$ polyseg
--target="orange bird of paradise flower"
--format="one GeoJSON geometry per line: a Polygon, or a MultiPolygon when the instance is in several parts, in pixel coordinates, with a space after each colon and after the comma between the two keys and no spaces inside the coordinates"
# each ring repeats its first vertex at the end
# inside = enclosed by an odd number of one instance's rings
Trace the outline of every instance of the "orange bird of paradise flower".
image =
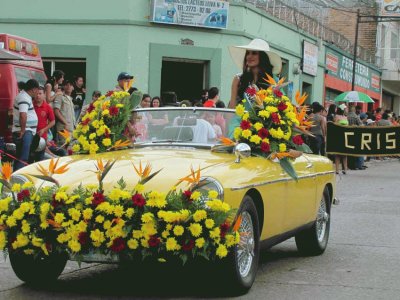
{"type": "Polygon", "coordinates": [[[284,158],[287,157],[292,158],[296,158],[292,153],[288,152],[281,152],[277,153],[272,153],[271,156],[272,159],[278,158],[279,160],[284,158]]]}
{"type": "Polygon", "coordinates": [[[200,181],[201,176],[200,167],[199,167],[197,171],[194,171],[193,166],[191,166],[191,173],[187,176],[180,179],[179,180],[177,185],[185,181],[189,184],[198,184],[200,181]]]}
{"type": "Polygon", "coordinates": [[[297,91],[295,97],[296,101],[299,106],[303,105],[303,104],[307,98],[309,96],[305,93],[302,93],[304,94],[300,96],[300,91],[297,91]]]}
{"type": "Polygon", "coordinates": [[[147,178],[150,174],[152,168],[150,163],[147,163],[144,169],[143,169],[141,160],[137,169],[133,163],[133,166],[135,170],[139,177],[143,179],[143,178],[147,178]]]}
{"type": "Polygon", "coordinates": [[[221,141],[223,145],[230,146],[232,146],[236,144],[234,141],[226,137],[221,137],[220,140],[221,141]]]}
{"type": "Polygon", "coordinates": [[[66,141],[69,137],[70,139],[70,132],[64,129],[65,130],[59,131],[58,132],[66,141]]]}
{"type": "Polygon", "coordinates": [[[281,85],[285,80],[287,78],[283,77],[282,77],[277,83],[273,77],[266,73],[265,72],[266,76],[267,77],[262,79],[269,84],[270,84],[270,88],[273,87],[281,85]]]}
{"type": "Polygon", "coordinates": [[[45,176],[51,176],[54,174],[62,174],[68,171],[68,163],[63,165],[58,168],[57,167],[59,161],[59,157],[54,163],[54,161],[53,157],[50,161],[48,168],[48,169],[45,168],[40,164],[39,163],[37,168],[39,172],[45,176]]]}
{"type": "Polygon", "coordinates": [[[128,140],[125,141],[119,140],[117,141],[116,141],[114,145],[110,148],[109,149],[109,150],[114,149],[116,149],[126,147],[130,145],[132,143],[128,140]]]}
{"type": "Polygon", "coordinates": [[[6,162],[2,164],[1,175],[2,179],[8,182],[11,178],[12,170],[13,172],[11,162],[6,162]]]}

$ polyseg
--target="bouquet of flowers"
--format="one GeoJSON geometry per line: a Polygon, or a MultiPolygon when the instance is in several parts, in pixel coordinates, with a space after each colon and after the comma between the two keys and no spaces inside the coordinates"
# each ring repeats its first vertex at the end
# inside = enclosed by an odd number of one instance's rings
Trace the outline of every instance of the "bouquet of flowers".
{"type": "Polygon", "coordinates": [[[54,176],[68,171],[68,165],[58,166],[58,161],[51,160],[47,168],[41,165],[38,169],[42,175],[33,175],[56,184],[37,189],[32,182],[10,185],[6,166],[1,180],[13,192],[7,197],[0,200],[0,250],[19,251],[27,255],[45,256],[52,252],[69,254],[77,259],[83,255],[93,253],[127,259],[136,257],[143,258],[150,256],[162,262],[171,257],[177,256],[185,263],[187,259],[199,257],[210,259],[223,258],[227,256],[229,249],[238,243],[240,239],[238,231],[240,224],[240,217],[235,221],[236,211],[227,204],[218,199],[218,193],[213,191],[203,194],[195,189],[200,183],[200,169],[179,180],[177,185],[186,182],[190,183],[188,188],[179,191],[175,185],[167,194],[156,191],[145,191],[145,184],[162,170],[151,173],[151,167],[148,163],[143,169],[141,163],[133,167],[140,178],[135,186],[128,186],[122,178],[114,188],[106,194],[103,190],[102,181],[116,162],[98,160],[95,172],[99,181],[98,185],[79,187],[69,193],[67,187],[59,186],[54,176]]]}
{"type": "Polygon", "coordinates": [[[74,153],[88,153],[92,154],[126,146],[130,144],[123,135],[124,129],[129,119],[131,108],[129,100],[130,94],[124,91],[118,92],[111,91],[100,97],[94,102],[90,104],[86,113],[82,118],[82,120],[77,126],[73,133],[73,137],[76,141],[71,148],[74,153]]]}
{"type": "Polygon", "coordinates": [[[307,97],[304,93],[301,97],[298,91],[296,95],[297,107],[292,104],[289,98],[282,93],[280,89],[285,79],[281,79],[278,83],[268,75],[265,81],[270,84],[270,88],[258,90],[256,87],[250,87],[246,90],[244,99],[242,104],[238,104],[236,108],[236,113],[241,119],[240,126],[234,129],[234,139],[238,142],[246,143],[250,145],[253,154],[279,160],[282,167],[290,176],[297,179],[297,176],[291,164],[290,160],[300,156],[302,152],[311,152],[309,148],[302,139],[301,134],[308,134],[307,130],[312,124],[305,119],[307,108],[303,104],[307,97]]]}

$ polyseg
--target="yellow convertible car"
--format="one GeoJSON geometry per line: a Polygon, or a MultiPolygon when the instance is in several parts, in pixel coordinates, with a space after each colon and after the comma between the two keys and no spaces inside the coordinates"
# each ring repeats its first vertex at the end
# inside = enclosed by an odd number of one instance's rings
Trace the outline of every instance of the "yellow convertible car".
{"type": "MultiPolygon", "coordinates": [[[[133,141],[133,147],[91,155],[87,154],[75,155],[61,158],[58,165],[68,164],[69,172],[55,175],[58,184],[73,189],[97,184],[99,179],[96,172],[89,172],[100,159],[104,161],[115,161],[102,183],[104,191],[111,191],[122,176],[127,186],[135,186],[139,178],[131,164],[150,163],[153,169],[161,171],[146,184],[146,189],[168,193],[176,183],[178,179],[187,177],[189,169],[201,170],[201,185],[197,188],[202,191],[217,191],[219,199],[237,209],[237,215],[242,216],[239,229],[240,240],[231,250],[223,265],[227,268],[223,276],[240,290],[245,291],[251,287],[255,279],[259,261],[260,249],[269,248],[294,236],[299,251],[307,255],[318,255],[323,253],[327,246],[329,236],[331,208],[335,198],[335,174],[331,161],[324,157],[308,154],[303,154],[292,162],[298,178],[294,179],[283,170],[278,162],[263,157],[253,156],[249,147],[245,144],[236,145],[234,152],[212,151],[221,136],[229,136],[232,122],[235,118],[235,111],[228,109],[212,109],[192,107],[166,107],[157,109],[137,109],[132,115],[130,135],[133,141]]],[[[11,183],[22,184],[31,181],[39,188],[50,185],[31,175],[40,175],[37,164],[32,164],[12,174],[11,183]]],[[[17,275],[24,280],[29,281],[28,270],[11,254],[11,262],[17,275]]],[[[79,257],[82,262],[109,262],[108,258],[92,255],[79,257]]],[[[58,264],[53,264],[48,273],[57,278],[65,265],[65,261],[58,264]]],[[[71,255],[64,259],[77,259],[71,255]]],[[[40,161],[41,166],[49,163],[40,161]]]]}

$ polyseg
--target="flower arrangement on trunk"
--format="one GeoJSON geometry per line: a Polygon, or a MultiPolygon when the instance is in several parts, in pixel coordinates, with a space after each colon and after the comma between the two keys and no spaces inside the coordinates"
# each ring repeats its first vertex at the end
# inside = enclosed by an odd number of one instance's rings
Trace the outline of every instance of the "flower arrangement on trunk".
{"type": "Polygon", "coordinates": [[[270,88],[258,90],[256,87],[250,87],[246,90],[243,104],[238,104],[236,108],[236,113],[241,119],[240,126],[234,129],[234,139],[238,142],[246,143],[250,145],[253,154],[279,160],[282,167],[289,175],[296,179],[297,176],[290,160],[300,156],[302,152],[311,152],[309,148],[303,141],[301,134],[310,134],[306,131],[312,124],[306,118],[306,114],[307,108],[303,104],[307,97],[304,93],[301,97],[298,91],[296,97],[297,107],[292,104],[289,98],[282,93],[280,89],[283,86],[284,78],[277,82],[267,74],[266,82],[270,84],[270,88]],[[244,102],[249,102],[248,105],[244,102]]]}
{"type": "Polygon", "coordinates": [[[227,204],[218,199],[218,193],[213,190],[204,195],[195,189],[201,185],[199,168],[196,172],[192,169],[190,175],[179,180],[176,185],[166,194],[155,191],[145,192],[145,184],[162,170],[151,173],[151,167],[148,163],[143,169],[141,162],[133,167],[139,177],[138,183],[132,187],[128,187],[125,181],[121,178],[115,187],[106,194],[103,190],[103,179],[117,161],[108,161],[104,164],[102,160],[98,160],[95,171],[99,184],[91,186],[80,186],[70,192],[67,186],[59,186],[54,176],[68,171],[68,165],[57,166],[58,161],[51,160],[47,168],[41,165],[38,169],[41,175],[32,175],[55,184],[37,188],[32,182],[10,185],[6,165],[1,181],[11,191],[10,196],[0,200],[0,250],[21,251],[27,255],[43,256],[55,251],[59,253],[67,253],[78,260],[83,255],[92,253],[115,256],[119,258],[143,258],[150,256],[162,261],[176,255],[183,261],[201,256],[207,259],[225,258],[229,250],[239,242],[240,236],[238,231],[241,221],[240,216],[235,220],[236,211],[227,204]],[[188,188],[178,190],[177,185],[187,182],[188,188]]]}
{"type": "Polygon", "coordinates": [[[131,109],[129,100],[130,96],[128,92],[122,91],[118,92],[114,91],[110,91],[105,95],[101,96],[95,101],[90,104],[85,115],[83,116],[81,121],[73,132],[73,137],[76,141],[71,148],[74,153],[88,153],[93,154],[126,146],[131,143],[122,135],[129,118],[131,109]]]}

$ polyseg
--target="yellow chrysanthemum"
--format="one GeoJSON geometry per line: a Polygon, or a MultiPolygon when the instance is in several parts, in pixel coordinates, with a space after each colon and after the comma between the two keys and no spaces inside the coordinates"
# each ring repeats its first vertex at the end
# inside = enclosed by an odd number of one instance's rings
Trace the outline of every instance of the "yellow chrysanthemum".
{"type": "Polygon", "coordinates": [[[251,142],[255,144],[260,144],[262,139],[257,135],[252,135],[250,139],[250,143],[251,142]]]}
{"type": "Polygon", "coordinates": [[[91,219],[93,214],[93,210],[90,208],[85,208],[87,209],[83,210],[83,216],[85,220],[89,220],[91,219]]]}
{"type": "Polygon", "coordinates": [[[198,191],[194,191],[191,195],[190,199],[191,197],[191,199],[196,201],[197,200],[201,197],[201,193],[198,191]]]}
{"type": "Polygon", "coordinates": [[[71,240],[68,242],[68,246],[72,251],[73,252],[77,253],[78,252],[81,250],[81,244],[76,240],[71,240]]]}
{"type": "Polygon", "coordinates": [[[241,137],[248,139],[252,134],[251,130],[247,129],[245,130],[243,130],[241,135],[243,136],[241,137]]]}
{"type": "Polygon", "coordinates": [[[195,222],[201,222],[199,221],[203,220],[207,218],[207,212],[204,210],[198,210],[193,214],[193,218],[195,222]]]}
{"type": "Polygon", "coordinates": [[[60,224],[64,221],[65,217],[63,213],[56,213],[55,218],[54,216],[54,221],[59,224],[60,224]]]}
{"type": "Polygon", "coordinates": [[[7,242],[6,235],[4,231],[0,231],[0,250],[3,250],[5,247],[7,242]]]}
{"type": "Polygon", "coordinates": [[[202,226],[200,224],[196,223],[192,223],[188,228],[192,235],[192,236],[197,237],[199,237],[202,232],[202,226]]]}
{"type": "Polygon", "coordinates": [[[176,236],[181,236],[184,232],[184,227],[180,225],[178,225],[174,227],[173,231],[176,236]]]}
{"type": "Polygon", "coordinates": [[[102,144],[106,147],[107,147],[111,146],[112,143],[110,138],[106,138],[102,140],[102,144]]]}
{"type": "Polygon", "coordinates": [[[138,248],[139,245],[138,240],[134,239],[129,239],[131,240],[128,240],[127,244],[129,249],[130,249],[134,250],[138,248]]]}
{"type": "Polygon", "coordinates": [[[216,255],[221,258],[222,258],[226,257],[228,253],[227,249],[225,245],[220,244],[217,249],[216,251],[216,255]]]}
{"type": "Polygon", "coordinates": [[[205,243],[205,239],[203,238],[199,238],[195,240],[195,246],[198,248],[203,248],[205,243]]]}
{"type": "Polygon", "coordinates": [[[236,114],[241,117],[244,113],[245,112],[245,108],[242,104],[238,104],[236,107],[236,114]]]}
{"type": "Polygon", "coordinates": [[[172,238],[168,238],[166,242],[166,247],[167,251],[171,251],[178,250],[180,248],[178,244],[176,239],[171,237],[172,238]]]}
{"type": "Polygon", "coordinates": [[[154,219],[154,214],[149,212],[150,213],[146,213],[142,215],[141,219],[143,223],[148,223],[153,221],[154,219]]]}
{"type": "Polygon", "coordinates": [[[258,122],[257,121],[254,125],[254,128],[258,131],[262,128],[264,127],[262,123],[258,122]]]}
{"type": "Polygon", "coordinates": [[[212,229],[214,227],[215,223],[213,219],[206,219],[205,221],[205,225],[207,229],[212,229]]]}
{"type": "Polygon", "coordinates": [[[284,152],[288,149],[287,148],[286,144],[282,143],[280,144],[279,145],[279,150],[280,152],[284,152]]]}

